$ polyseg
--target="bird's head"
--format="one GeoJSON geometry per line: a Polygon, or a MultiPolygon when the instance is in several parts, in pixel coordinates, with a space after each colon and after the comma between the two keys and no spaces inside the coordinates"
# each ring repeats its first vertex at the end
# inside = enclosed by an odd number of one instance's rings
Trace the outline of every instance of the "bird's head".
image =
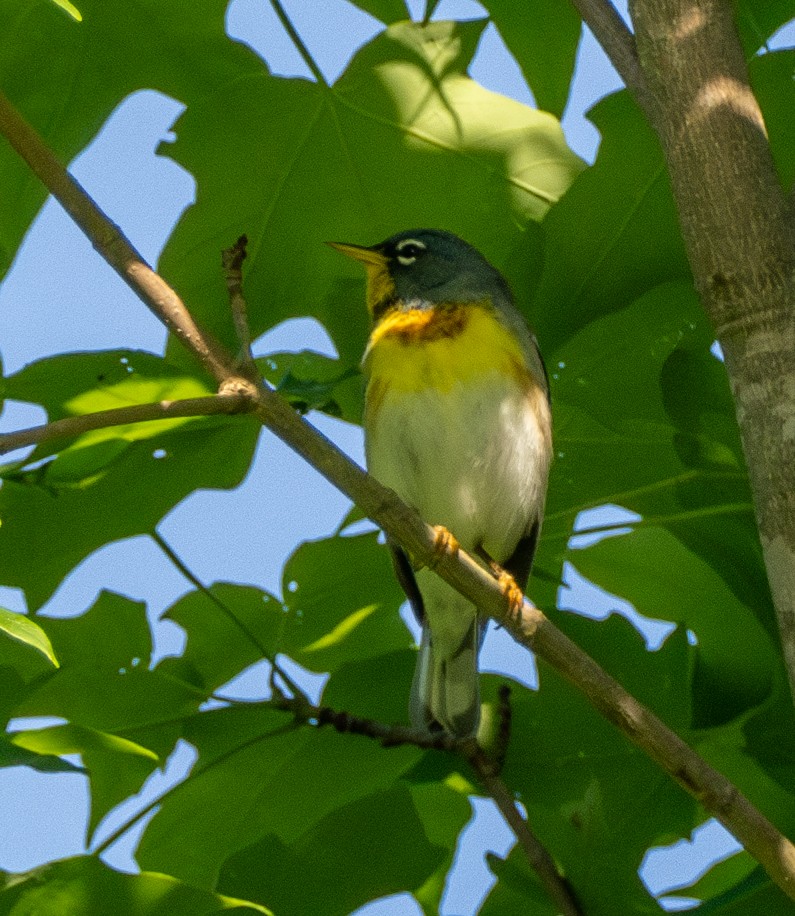
{"type": "Polygon", "coordinates": [[[363,246],[346,243],[329,243],[337,250],[363,263],[367,269],[368,281],[367,301],[370,312],[376,320],[392,306],[432,307],[436,304],[478,302],[488,299],[496,300],[510,295],[501,274],[473,247],[457,236],[447,231],[432,229],[416,229],[401,232],[374,246],[363,246]]]}

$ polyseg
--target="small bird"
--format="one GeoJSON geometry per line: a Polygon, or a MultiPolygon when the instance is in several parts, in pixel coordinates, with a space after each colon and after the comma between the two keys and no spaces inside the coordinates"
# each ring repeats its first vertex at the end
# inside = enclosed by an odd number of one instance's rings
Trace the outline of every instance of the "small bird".
{"type": "MultiPolygon", "coordinates": [[[[543,516],[552,446],[548,376],[534,336],[515,305],[506,280],[475,248],[449,231],[420,229],[400,232],[373,247],[331,242],[333,248],[363,263],[367,272],[367,303],[373,324],[362,362],[366,383],[364,427],[368,471],[415,509],[424,520],[477,557],[499,577],[507,594],[521,595],[529,576],[543,516]]],[[[480,713],[477,659],[487,620],[479,619],[476,607],[428,568],[416,570],[401,547],[390,543],[396,574],[423,629],[408,711],[414,727],[430,731],[444,731],[461,738],[476,734],[480,713]]]]}

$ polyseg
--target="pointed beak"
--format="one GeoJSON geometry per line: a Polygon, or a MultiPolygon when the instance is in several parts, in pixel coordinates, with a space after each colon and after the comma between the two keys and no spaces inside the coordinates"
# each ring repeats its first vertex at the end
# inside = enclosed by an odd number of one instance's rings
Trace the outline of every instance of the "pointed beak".
{"type": "Polygon", "coordinates": [[[374,248],[347,243],[335,242],[326,242],[329,246],[351,258],[367,265],[383,268],[386,264],[387,260],[381,252],[374,248]]]}
{"type": "Polygon", "coordinates": [[[394,282],[390,275],[388,258],[376,247],[368,247],[348,243],[328,242],[331,247],[345,255],[364,264],[367,275],[367,306],[372,315],[395,294],[395,287],[394,282]]]}

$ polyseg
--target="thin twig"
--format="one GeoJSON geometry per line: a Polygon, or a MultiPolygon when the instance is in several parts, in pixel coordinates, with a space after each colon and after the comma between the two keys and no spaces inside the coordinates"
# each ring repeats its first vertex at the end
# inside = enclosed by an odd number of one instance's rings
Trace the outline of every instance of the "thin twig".
{"type": "Polygon", "coordinates": [[[288,34],[305,63],[312,73],[315,79],[319,84],[327,87],[328,83],[308,49],[301,38],[279,0],[270,0],[271,5],[285,30],[288,34]]]}
{"type": "Polygon", "coordinates": [[[245,377],[254,381],[258,378],[258,372],[252,355],[250,326],[248,321],[247,304],[242,289],[242,266],[247,254],[248,237],[241,235],[233,246],[222,251],[222,266],[228,291],[231,311],[240,348],[238,363],[241,372],[245,377]]]}
{"type": "Polygon", "coordinates": [[[498,727],[493,754],[493,758],[497,774],[501,773],[504,766],[510,741],[512,724],[512,711],[510,701],[511,689],[509,685],[503,683],[498,690],[498,727]]]}
{"type": "Polygon", "coordinates": [[[634,37],[613,5],[609,0],[572,0],[573,4],[598,41],[627,87],[643,110],[648,114],[653,104],[652,97],[648,91],[639,61],[634,37]]]}
{"type": "Polygon", "coordinates": [[[268,661],[273,671],[277,673],[291,692],[298,697],[305,697],[305,693],[287,673],[279,665],[276,659],[259,638],[221,599],[196,576],[156,529],[149,534],[166,556],[184,577],[210,600],[251,643],[260,653],[263,659],[268,661]]]}
{"type": "Polygon", "coordinates": [[[582,911],[569,884],[561,875],[553,859],[528,822],[520,813],[513,798],[497,773],[495,762],[487,755],[473,738],[469,743],[460,749],[471,765],[514,833],[531,866],[536,873],[548,896],[563,916],[582,916],[582,911]]]}
{"type": "Polygon", "coordinates": [[[171,401],[163,401],[105,410],[73,417],[68,417],[38,426],[0,435],[0,455],[28,446],[62,438],[74,437],[90,431],[124,425],[177,418],[196,417],[229,414],[243,414],[253,411],[256,402],[242,394],[226,394],[171,401]]]}
{"type": "MultiPolygon", "coordinates": [[[[255,394],[259,419],[357,505],[370,518],[420,562],[431,563],[442,578],[478,607],[481,613],[500,622],[519,643],[535,651],[580,690],[592,705],[691,794],[736,837],[788,896],[795,900],[795,846],[725,777],[713,768],[655,715],[636,700],[538,610],[526,601],[518,615],[496,580],[462,549],[439,557],[436,532],[390,490],[374,480],[300,416],[274,391],[260,382],[255,394]]],[[[107,259],[113,257],[101,240],[115,233],[114,227],[65,173],[35,134],[25,125],[25,142],[13,144],[51,191],[61,190],[65,180],[72,195],[71,208],[80,214],[87,208],[93,218],[78,218],[78,224],[107,259]],[[37,165],[44,154],[51,168],[41,169],[37,165]]],[[[230,389],[248,390],[251,383],[237,378],[230,360],[208,350],[203,338],[186,332],[179,337],[230,389]]],[[[19,131],[21,116],[7,117],[9,103],[0,96],[0,131],[19,131]]],[[[134,270],[126,279],[149,304],[150,296],[134,270]]],[[[158,307],[153,310],[166,322],[169,311],[158,307]]]]}

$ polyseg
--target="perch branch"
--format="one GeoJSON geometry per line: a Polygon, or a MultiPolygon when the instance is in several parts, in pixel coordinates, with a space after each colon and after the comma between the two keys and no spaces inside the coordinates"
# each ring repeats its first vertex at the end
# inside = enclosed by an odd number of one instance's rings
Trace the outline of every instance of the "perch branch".
{"type": "Polygon", "coordinates": [[[178,418],[241,414],[251,412],[256,404],[244,394],[225,394],[172,401],[168,400],[105,410],[73,417],[64,418],[42,425],[0,435],[0,456],[16,449],[57,439],[73,437],[94,430],[137,423],[178,418]]]}
{"type": "MultiPolygon", "coordinates": [[[[518,614],[512,612],[511,604],[496,580],[462,549],[439,555],[436,532],[390,490],[379,483],[298,415],[279,395],[261,382],[251,394],[256,400],[255,412],[259,419],[350,499],[390,537],[402,545],[418,561],[433,565],[435,571],[487,615],[501,623],[519,643],[535,651],[580,690],[596,709],[664,769],[728,829],[786,893],[795,900],[795,847],[733,784],[698,755],[654,714],[631,696],[541,612],[526,601],[518,614]]],[[[235,378],[234,367],[227,361],[218,362],[215,354],[189,334],[179,336],[207,367],[215,369],[226,385],[247,391],[247,382],[235,378]]],[[[102,224],[78,223],[93,241],[110,231],[103,218],[102,224]]],[[[41,158],[40,139],[28,129],[26,136],[35,140],[23,157],[41,158]]],[[[50,189],[54,177],[47,169],[41,175],[50,189]]],[[[9,119],[0,117],[0,129],[6,129],[9,119]]],[[[90,211],[100,218],[101,213],[92,202],[90,211]]],[[[63,175],[54,183],[61,186],[66,172],[58,166],[63,175]]],[[[135,272],[127,280],[137,289],[135,272]]],[[[83,191],[70,184],[75,194],[85,196],[83,191]]],[[[90,204],[83,202],[76,210],[83,211],[90,204]]],[[[148,302],[146,291],[138,290],[148,302]]]]}

